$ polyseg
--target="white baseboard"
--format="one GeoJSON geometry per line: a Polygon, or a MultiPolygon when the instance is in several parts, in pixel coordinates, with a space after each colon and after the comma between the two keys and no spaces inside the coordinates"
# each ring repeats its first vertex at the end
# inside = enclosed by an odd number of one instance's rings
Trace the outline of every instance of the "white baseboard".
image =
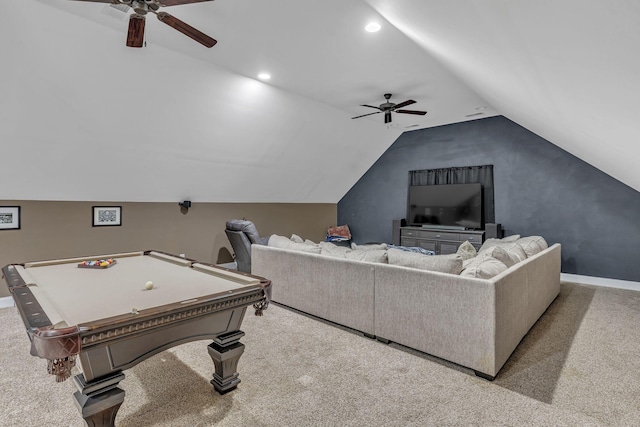
{"type": "Polygon", "coordinates": [[[10,296],[6,296],[8,297],[1,297],[0,300],[0,308],[4,308],[16,306],[15,305],[13,298],[10,296]]]}
{"type": "Polygon", "coordinates": [[[580,275],[561,273],[561,281],[607,287],[640,291],[640,282],[628,281],[622,280],[580,275]]]}

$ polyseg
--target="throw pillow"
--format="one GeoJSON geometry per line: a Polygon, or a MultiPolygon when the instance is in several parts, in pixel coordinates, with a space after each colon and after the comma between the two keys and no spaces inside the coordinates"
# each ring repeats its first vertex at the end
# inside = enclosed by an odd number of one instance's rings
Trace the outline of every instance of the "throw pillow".
{"type": "Polygon", "coordinates": [[[425,255],[391,248],[387,251],[388,261],[389,264],[415,268],[425,270],[442,272],[452,274],[459,274],[462,269],[462,259],[458,254],[442,255],[425,255]]]}
{"type": "Polygon", "coordinates": [[[327,232],[327,236],[341,237],[347,239],[351,239],[351,234],[348,225],[340,225],[342,226],[330,227],[328,228],[327,232]]]}
{"type": "Polygon", "coordinates": [[[456,253],[462,257],[463,261],[466,260],[473,258],[477,255],[477,251],[476,248],[468,241],[466,241],[460,245],[456,253]]]}
{"type": "Polygon", "coordinates": [[[388,263],[387,251],[382,249],[372,250],[352,250],[345,253],[345,257],[348,259],[368,262],[381,263],[388,263]]]}
{"type": "Polygon", "coordinates": [[[475,260],[468,265],[460,274],[460,276],[485,279],[489,279],[505,271],[508,267],[502,262],[484,253],[478,255],[475,260]]]}
{"type": "Polygon", "coordinates": [[[304,243],[304,239],[303,239],[299,236],[295,234],[292,234],[290,240],[296,243],[304,243]]]}

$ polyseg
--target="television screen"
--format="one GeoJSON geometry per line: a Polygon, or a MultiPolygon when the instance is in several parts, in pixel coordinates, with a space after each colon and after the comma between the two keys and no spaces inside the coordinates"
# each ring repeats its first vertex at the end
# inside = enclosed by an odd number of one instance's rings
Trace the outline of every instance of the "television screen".
{"type": "Polygon", "coordinates": [[[409,187],[407,222],[411,225],[433,225],[463,227],[467,229],[483,229],[482,206],[482,190],[480,182],[470,184],[453,184],[414,186],[409,187]]]}

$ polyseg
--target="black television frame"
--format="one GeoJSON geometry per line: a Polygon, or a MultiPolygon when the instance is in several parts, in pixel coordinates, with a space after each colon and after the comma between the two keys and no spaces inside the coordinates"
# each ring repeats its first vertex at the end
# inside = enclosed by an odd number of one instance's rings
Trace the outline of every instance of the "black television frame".
{"type": "MultiPolygon", "coordinates": [[[[407,224],[411,226],[418,226],[426,227],[464,229],[479,230],[484,229],[485,220],[484,215],[484,189],[481,183],[461,183],[457,184],[409,185],[407,196],[407,224]],[[440,214],[432,216],[447,220],[446,224],[432,222],[435,218],[430,220],[426,218],[420,222],[416,220],[417,216],[412,208],[417,197],[411,189],[423,189],[429,191],[435,190],[440,192],[439,196],[439,200],[419,205],[426,209],[435,209],[440,211],[440,214]],[[461,191],[467,191],[469,195],[465,200],[476,199],[467,204],[474,212],[463,217],[459,217],[461,206],[465,206],[455,194],[461,191]],[[448,201],[455,206],[446,205],[448,201]],[[449,211],[443,211],[443,209],[449,209],[449,211]]],[[[421,197],[425,197],[424,193],[421,197]]]]}

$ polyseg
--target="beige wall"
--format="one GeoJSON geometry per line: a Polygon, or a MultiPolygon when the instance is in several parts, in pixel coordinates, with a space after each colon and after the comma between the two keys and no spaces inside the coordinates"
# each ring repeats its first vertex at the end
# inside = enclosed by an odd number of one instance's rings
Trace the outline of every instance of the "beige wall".
{"type": "MultiPolygon", "coordinates": [[[[55,258],[97,255],[115,252],[155,249],[177,254],[184,253],[188,257],[204,262],[221,263],[232,261],[232,250],[224,231],[226,220],[245,218],[254,222],[261,236],[280,234],[288,237],[293,233],[315,241],[324,240],[327,227],[336,225],[337,204],[233,203],[200,203],[194,202],[186,214],[177,203],[130,203],[27,201],[6,200],[0,202],[0,206],[21,206],[21,230],[0,230],[0,265],[55,258]],[[122,227],[92,227],[92,209],[94,205],[122,206],[122,227]]],[[[3,279],[0,288],[0,298],[9,295],[3,279]]]]}

